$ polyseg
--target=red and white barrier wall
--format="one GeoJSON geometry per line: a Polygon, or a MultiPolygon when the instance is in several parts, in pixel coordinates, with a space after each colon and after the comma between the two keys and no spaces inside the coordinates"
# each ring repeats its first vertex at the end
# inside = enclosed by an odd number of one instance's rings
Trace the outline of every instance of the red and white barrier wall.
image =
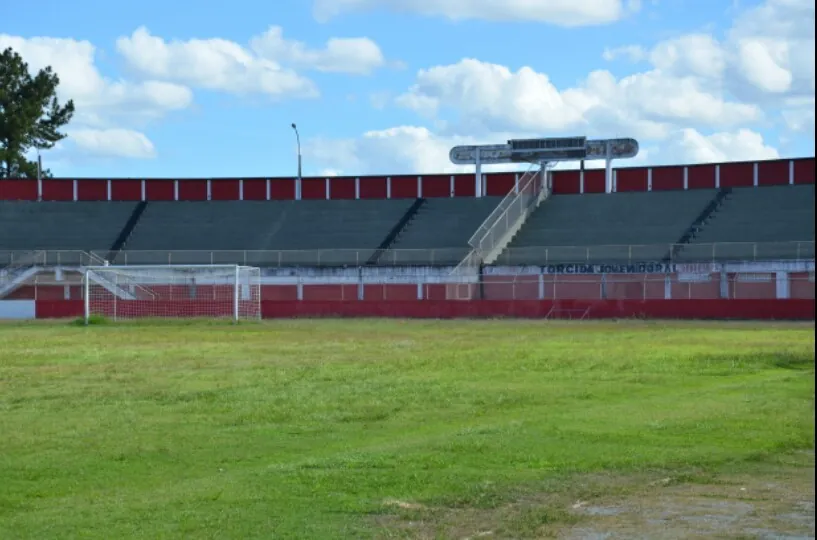
{"type": "MultiPolygon", "coordinates": [[[[583,313],[587,319],[631,318],[682,319],[802,320],[814,321],[814,299],[764,300],[720,300],[543,300],[519,300],[515,301],[485,300],[459,301],[453,300],[401,301],[263,301],[261,305],[263,318],[378,317],[448,319],[453,318],[544,318],[556,311],[560,313],[583,313]]],[[[79,300],[36,301],[36,318],[65,318],[82,316],[83,302],[79,300]]],[[[163,316],[194,316],[198,313],[194,303],[181,301],[167,301],[160,308],[152,307],[150,312],[163,316]]],[[[201,315],[212,314],[212,306],[208,305],[201,315]]]]}
{"type": "MultiPolygon", "coordinates": [[[[35,179],[0,179],[0,200],[55,201],[196,201],[219,200],[292,200],[296,198],[296,178],[145,179],[65,178],[50,178],[39,181],[35,179]]],[[[815,158],[796,159],[676,166],[619,168],[614,170],[614,191],[652,191],[803,184],[815,184],[815,158]]],[[[464,197],[475,197],[476,188],[473,174],[450,175],[408,175],[353,177],[307,178],[302,179],[301,199],[315,200],[464,197]]],[[[551,172],[554,194],[604,193],[604,169],[551,172]]],[[[486,173],[485,178],[485,193],[489,196],[504,196],[519,183],[519,173],[486,173]]]]}

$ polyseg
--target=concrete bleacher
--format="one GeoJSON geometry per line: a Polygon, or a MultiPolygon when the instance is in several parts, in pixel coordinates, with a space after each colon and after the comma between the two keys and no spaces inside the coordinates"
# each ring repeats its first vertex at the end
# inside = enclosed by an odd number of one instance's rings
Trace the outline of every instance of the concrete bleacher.
{"type": "Polygon", "coordinates": [[[467,241],[497,206],[502,199],[501,197],[486,197],[478,199],[469,198],[427,199],[413,219],[388,250],[381,256],[380,263],[386,265],[456,265],[471,251],[467,241]]]}
{"type": "Polygon", "coordinates": [[[683,191],[617,193],[613,194],[561,195],[552,196],[537,208],[495,263],[499,265],[537,265],[571,263],[622,263],[660,260],[666,256],[672,244],[677,242],[716,194],[716,190],[691,190],[683,191]]]}
{"type": "Polygon", "coordinates": [[[11,262],[11,252],[21,253],[30,251],[49,250],[47,263],[80,264],[82,251],[95,251],[106,252],[110,249],[132,213],[137,203],[125,202],[110,202],[102,204],[94,202],[54,202],[0,201],[0,266],[11,262]]]}
{"type": "Polygon", "coordinates": [[[709,219],[688,245],[683,246],[676,258],[680,260],[748,260],[789,259],[801,258],[808,259],[814,258],[814,185],[790,185],[758,188],[734,188],[722,205],[709,219]]]}
{"type": "Polygon", "coordinates": [[[413,203],[413,199],[389,200],[309,201],[274,201],[162,202],[150,203],[127,241],[117,262],[132,264],[155,264],[171,262],[178,264],[215,263],[244,263],[254,265],[310,265],[339,266],[364,264],[413,203]],[[210,253],[220,251],[215,257],[210,253]]]}

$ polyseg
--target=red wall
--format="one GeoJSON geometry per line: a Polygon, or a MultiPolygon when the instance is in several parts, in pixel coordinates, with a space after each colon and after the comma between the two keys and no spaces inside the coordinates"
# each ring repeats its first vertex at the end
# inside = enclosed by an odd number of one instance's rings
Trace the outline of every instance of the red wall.
{"type": "Polygon", "coordinates": [[[302,178],[302,199],[309,200],[326,200],[326,178],[302,178]]]}
{"type": "Polygon", "coordinates": [[[683,190],[683,167],[659,167],[652,169],[652,191],[683,190]]]}
{"type": "Polygon", "coordinates": [[[42,200],[49,201],[74,201],[74,183],[72,180],[60,179],[42,179],[42,200]]]}
{"type": "Polygon", "coordinates": [[[605,193],[605,177],[606,171],[602,169],[594,169],[592,170],[585,170],[584,175],[584,193],[605,193]]]}
{"type": "MultiPolygon", "coordinates": [[[[239,199],[240,191],[240,182],[236,179],[219,179],[210,182],[210,192],[211,200],[218,201],[233,201],[239,199]]],[[[248,200],[266,200],[266,180],[257,180],[251,183],[244,181],[244,198],[248,200]],[[248,188],[256,196],[260,191],[260,197],[247,197],[248,188]]]]}
{"type": "Polygon", "coordinates": [[[178,199],[184,201],[207,201],[207,180],[178,180],[178,199]]]}
{"type": "Polygon", "coordinates": [[[175,189],[173,180],[167,179],[151,179],[145,181],[146,199],[149,201],[174,201],[175,189]]]}
{"type": "Polygon", "coordinates": [[[808,158],[806,159],[799,159],[794,161],[794,184],[815,184],[815,162],[814,158],[808,158]]]}
{"type": "MultiPolygon", "coordinates": [[[[698,165],[687,167],[688,189],[714,189],[716,186],[716,169],[715,165],[698,165]]],[[[726,187],[723,183],[724,177],[722,169],[721,171],[721,186],[726,187]]],[[[751,184],[751,170],[750,172],[750,186],[751,184]]]]}
{"type": "Polygon", "coordinates": [[[515,187],[516,179],[516,173],[497,173],[495,174],[486,175],[486,195],[491,196],[505,196],[515,187]]]}
{"type": "Polygon", "coordinates": [[[23,179],[0,179],[0,200],[15,200],[36,201],[38,197],[37,185],[35,181],[23,179]]]}
{"type": "Polygon", "coordinates": [[[552,175],[553,186],[552,187],[554,194],[580,194],[580,171],[554,171],[552,175]]]}
{"type": "MultiPolygon", "coordinates": [[[[684,165],[667,167],[624,167],[616,169],[616,191],[647,191],[650,168],[652,172],[652,190],[683,190],[684,165]]],[[[721,187],[749,187],[753,185],[754,162],[693,165],[687,167],[689,189],[715,189],[716,166],[719,170],[721,187]]],[[[758,185],[781,185],[789,183],[789,170],[793,165],[795,184],[813,184],[815,180],[815,158],[758,161],[758,185]]],[[[0,179],[0,200],[37,200],[37,183],[35,179],[0,179]]],[[[73,181],[69,179],[43,179],[42,196],[44,200],[73,201],[73,181]]],[[[451,175],[423,175],[422,180],[423,197],[451,197],[451,175]]],[[[141,180],[113,179],[111,183],[111,200],[141,201],[141,180]]],[[[77,181],[78,200],[107,200],[106,179],[81,179],[77,181]]],[[[579,170],[552,172],[554,194],[574,194],[580,191],[579,170]]],[[[239,200],[238,179],[224,178],[210,180],[211,200],[239,200]]],[[[514,188],[515,173],[491,173],[485,175],[487,195],[502,196],[514,188]]],[[[400,175],[391,177],[391,197],[396,198],[417,198],[417,175],[400,175]]],[[[387,197],[386,177],[360,177],[360,199],[382,199],[387,197]]],[[[185,200],[206,200],[206,179],[179,179],[179,198],[185,200]]],[[[147,200],[174,200],[173,180],[149,179],[146,183],[147,200]]],[[[275,178],[270,180],[270,200],[293,200],[295,196],[295,178],[275,178]]],[[[266,178],[244,179],[244,200],[267,200],[266,178]]],[[[303,199],[326,199],[326,178],[305,178],[303,182],[303,199]]],[[[331,198],[350,199],[355,197],[354,178],[330,179],[331,198]]],[[[585,170],[584,193],[604,193],[604,169],[585,170]]],[[[470,174],[455,175],[454,196],[469,197],[474,195],[474,177],[470,174]]]]}
{"type": "Polygon", "coordinates": [[[355,182],[355,178],[330,178],[330,198],[334,200],[345,199],[355,199],[356,193],[355,182]]]}
{"type": "Polygon", "coordinates": [[[77,181],[77,192],[78,200],[83,201],[108,201],[108,181],[103,179],[83,179],[77,181]]]}
{"type": "Polygon", "coordinates": [[[276,179],[270,179],[270,198],[273,200],[295,200],[295,182],[291,180],[275,178],[276,179]]]}
{"type": "MultiPolygon", "coordinates": [[[[434,197],[443,198],[452,196],[450,175],[424,175],[422,178],[422,195],[425,199],[434,197]]],[[[475,191],[474,178],[471,176],[471,188],[463,187],[468,196],[474,196],[475,191]]]]}
{"type": "MultiPolygon", "coordinates": [[[[362,177],[359,182],[360,196],[361,199],[387,199],[387,181],[385,177],[362,177]]],[[[416,184],[415,186],[415,195],[416,193],[416,184]]]]}
{"type": "Polygon", "coordinates": [[[754,184],[754,167],[753,163],[728,163],[720,165],[720,187],[724,188],[729,187],[752,187],[754,184]]]}
{"type": "MultiPolygon", "coordinates": [[[[390,178],[391,186],[391,198],[417,198],[418,194],[417,181],[417,177],[413,176],[394,176],[390,178]]],[[[429,196],[424,189],[423,195],[425,198],[429,196]]]]}
{"type": "Polygon", "coordinates": [[[111,180],[111,199],[115,201],[141,201],[142,197],[142,180],[111,180]]]}
{"type": "Polygon", "coordinates": [[[648,185],[648,168],[633,168],[629,169],[619,169],[616,173],[616,192],[629,192],[636,191],[640,192],[647,191],[648,185]]]}
{"type": "MultiPolygon", "coordinates": [[[[555,308],[556,314],[567,312],[578,313],[587,311],[587,317],[595,319],[639,317],[665,319],[681,319],[814,320],[815,300],[666,300],[627,301],[623,300],[591,301],[572,300],[554,301],[434,301],[398,301],[381,302],[339,301],[262,301],[262,313],[264,318],[325,317],[384,317],[441,319],[458,318],[488,318],[503,317],[526,318],[544,318],[555,308]]],[[[36,318],[61,318],[82,316],[83,302],[78,300],[36,301],[36,318]]],[[[170,316],[189,316],[197,314],[190,302],[167,302],[159,312],[151,305],[152,312],[170,316]]],[[[213,302],[206,302],[207,309],[212,313],[213,302]]],[[[229,313],[231,303],[227,302],[224,309],[229,313]]],[[[116,305],[128,304],[132,302],[120,302],[116,305]]]]}
{"type": "Polygon", "coordinates": [[[775,161],[759,162],[758,167],[758,185],[764,186],[777,185],[785,185],[789,184],[789,174],[790,162],[787,160],[775,161]]]}

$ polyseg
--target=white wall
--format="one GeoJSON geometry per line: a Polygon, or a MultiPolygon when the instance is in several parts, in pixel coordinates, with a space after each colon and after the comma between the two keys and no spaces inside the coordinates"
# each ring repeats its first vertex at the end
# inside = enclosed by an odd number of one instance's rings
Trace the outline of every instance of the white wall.
{"type": "Polygon", "coordinates": [[[2,300],[0,303],[0,319],[10,320],[19,319],[35,319],[35,301],[31,300],[2,300]]]}

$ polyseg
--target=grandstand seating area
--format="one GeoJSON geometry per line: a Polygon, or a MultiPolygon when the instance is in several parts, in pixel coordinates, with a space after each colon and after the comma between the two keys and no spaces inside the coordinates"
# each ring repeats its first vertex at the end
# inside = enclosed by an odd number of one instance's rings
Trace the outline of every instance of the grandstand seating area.
{"type": "Polygon", "coordinates": [[[715,190],[648,192],[554,196],[540,205],[517,234],[498,262],[509,265],[537,265],[586,261],[592,263],[625,263],[632,260],[645,261],[658,261],[666,256],[672,244],[678,241],[690,225],[716,194],[715,190]]]}
{"type": "Polygon", "coordinates": [[[731,191],[723,203],[688,244],[682,248],[678,255],[679,260],[698,260],[702,258],[711,258],[717,260],[743,260],[789,258],[814,258],[814,244],[798,244],[803,241],[814,241],[814,185],[796,186],[775,186],[761,188],[737,188],[731,191]],[[784,242],[795,242],[791,246],[784,242]]]}
{"type": "MultiPolygon", "coordinates": [[[[502,198],[459,198],[356,200],[147,202],[50,202],[0,201],[0,258],[10,251],[53,250],[95,251],[103,255],[120,250],[114,261],[121,264],[245,263],[262,266],[455,265],[469,252],[468,240],[502,198]]],[[[566,262],[620,263],[661,260],[672,254],[682,261],[814,258],[814,186],[810,184],[731,189],[721,202],[715,189],[568,195],[553,195],[532,214],[495,264],[538,265],[566,262]],[[683,238],[685,244],[674,253],[670,247],[683,238]]]]}

